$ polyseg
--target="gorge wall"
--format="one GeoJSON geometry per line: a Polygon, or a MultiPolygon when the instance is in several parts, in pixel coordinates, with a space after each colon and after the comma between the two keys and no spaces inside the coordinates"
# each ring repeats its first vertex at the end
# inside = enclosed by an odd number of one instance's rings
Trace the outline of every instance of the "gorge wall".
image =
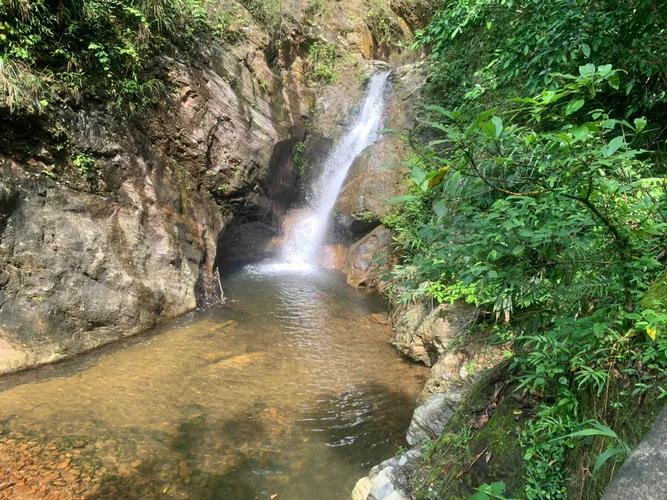
{"type": "Polygon", "coordinates": [[[150,328],[162,321],[219,299],[216,264],[243,256],[260,257],[266,250],[266,245],[279,231],[281,220],[308,174],[301,175],[294,161],[294,146],[302,143],[312,165],[335,138],[377,58],[409,62],[412,54],[400,56],[417,26],[427,19],[428,2],[389,1],[389,8],[373,15],[366,1],[346,0],[314,10],[309,2],[289,2],[279,36],[269,33],[237,2],[226,2],[245,13],[239,32],[202,48],[196,59],[186,56],[162,57],[158,64],[174,93],[139,119],[125,120],[96,102],[64,103],[28,120],[9,119],[4,126],[0,170],[0,374],[63,359],[150,328]],[[337,46],[336,82],[328,86],[310,77],[315,63],[309,55],[309,47],[318,42],[337,46]],[[381,31],[375,23],[380,15],[385,22],[381,31]]]}

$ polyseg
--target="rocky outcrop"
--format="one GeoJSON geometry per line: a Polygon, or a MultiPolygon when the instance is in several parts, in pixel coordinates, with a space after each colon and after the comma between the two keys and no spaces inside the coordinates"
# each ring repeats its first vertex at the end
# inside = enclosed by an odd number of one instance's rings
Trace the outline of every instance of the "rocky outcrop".
{"type": "Polygon", "coordinates": [[[428,366],[432,366],[449,348],[456,336],[461,334],[476,319],[476,312],[471,308],[463,306],[446,304],[435,307],[420,301],[398,306],[392,311],[392,325],[394,333],[393,343],[397,350],[407,357],[424,363],[428,366]]]}
{"type": "Polygon", "coordinates": [[[456,408],[460,403],[462,399],[461,393],[454,391],[449,391],[446,393],[436,393],[431,395],[426,402],[417,408],[414,413],[406,436],[406,442],[413,447],[423,445],[426,441],[438,438],[453,415],[456,408]]]}
{"type": "Polygon", "coordinates": [[[419,399],[406,435],[406,443],[410,449],[373,468],[368,475],[357,483],[353,497],[362,500],[414,499],[414,489],[412,481],[416,473],[423,473],[422,461],[424,448],[430,441],[438,439],[464,400],[469,397],[475,384],[485,382],[485,375],[495,373],[494,367],[500,366],[504,359],[502,348],[487,345],[484,339],[469,337],[469,328],[476,320],[476,310],[462,306],[440,306],[434,308],[427,304],[419,302],[406,305],[396,305],[390,316],[390,322],[394,330],[394,344],[400,352],[406,356],[431,366],[431,374],[419,399]]]}
{"type": "Polygon", "coordinates": [[[384,274],[388,271],[393,261],[392,236],[391,232],[383,226],[379,226],[350,247],[347,257],[347,265],[344,271],[347,275],[347,283],[356,288],[363,287],[370,287],[383,288],[383,280],[386,281],[384,274]]]}
{"type": "Polygon", "coordinates": [[[61,359],[152,327],[160,319],[173,318],[196,307],[199,283],[200,301],[208,300],[211,290],[206,283],[212,276],[217,233],[222,228],[222,218],[200,194],[192,193],[186,205],[180,205],[177,186],[160,181],[159,171],[151,171],[144,162],[145,178],[123,181],[113,197],[77,191],[50,180],[30,177],[19,164],[6,159],[0,166],[4,178],[12,179],[11,191],[15,192],[19,201],[9,215],[0,240],[0,266],[5,277],[0,288],[0,338],[4,347],[0,360],[0,373],[61,359]]]}

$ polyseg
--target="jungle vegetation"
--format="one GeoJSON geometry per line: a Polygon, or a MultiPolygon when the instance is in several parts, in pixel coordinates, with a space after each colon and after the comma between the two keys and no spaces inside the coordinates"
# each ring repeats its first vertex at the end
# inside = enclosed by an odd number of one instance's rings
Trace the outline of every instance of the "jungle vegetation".
{"type": "MultiPolygon", "coordinates": [[[[477,498],[599,498],[613,474],[667,398],[667,276],[665,272],[667,241],[667,208],[664,154],[667,144],[667,6],[662,0],[462,0],[442,2],[429,26],[419,33],[417,45],[429,51],[429,82],[422,126],[406,135],[414,151],[411,161],[411,192],[394,200],[398,208],[384,222],[395,230],[404,261],[394,271],[393,297],[400,301],[465,302],[479,308],[483,318],[478,328],[488,333],[488,341],[506,347],[514,393],[535,402],[518,435],[524,459],[516,490],[505,492],[502,477],[480,487],[477,498]]],[[[431,483],[418,485],[423,498],[443,498],[451,479],[433,452],[431,483]]]]}

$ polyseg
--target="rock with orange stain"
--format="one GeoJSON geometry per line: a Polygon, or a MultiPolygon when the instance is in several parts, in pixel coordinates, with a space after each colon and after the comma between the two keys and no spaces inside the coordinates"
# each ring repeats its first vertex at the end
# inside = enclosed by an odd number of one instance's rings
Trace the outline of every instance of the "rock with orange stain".
{"type": "Polygon", "coordinates": [[[344,245],[339,244],[337,245],[328,245],[323,248],[320,259],[320,265],[325,268],[342,272],[346,272],[347,268],[348,248],[344,245]]]}
{"type": "Polygon", "coordinates": [[[347,261],[347,283],[356,288],[363,287],[375,287],[382,288],[382,275],[388,268],[392,260],[392,236],[390,231],[383,226],[377,226],[373,231],[357,242],[350,248],[347,261]]]}

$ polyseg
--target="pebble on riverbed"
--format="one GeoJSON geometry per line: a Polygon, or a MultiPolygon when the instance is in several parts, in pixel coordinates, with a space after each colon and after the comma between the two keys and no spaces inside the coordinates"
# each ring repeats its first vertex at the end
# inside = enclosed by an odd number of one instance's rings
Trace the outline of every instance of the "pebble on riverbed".
{"type": "Polygon", "coordinates": [[[78,468],[75,461],[82,452],[78,449],[71,449],[63,453],[53,444],[41,444],[37,442],[10,438],[0,438],[0,499],[51,499],[56,500],[82,498],[94,489],[95,476],[96,470],[78,468]]]}

